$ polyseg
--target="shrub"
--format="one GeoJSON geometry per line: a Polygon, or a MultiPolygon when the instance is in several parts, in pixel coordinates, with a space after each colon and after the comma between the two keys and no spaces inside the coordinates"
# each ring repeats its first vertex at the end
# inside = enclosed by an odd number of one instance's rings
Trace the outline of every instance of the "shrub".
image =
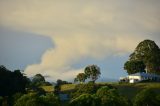
{"type": "Polygon", "coordinates": [[[75,98],[82,94],[92,94],[96,93],[96,92],[98,88],[98,86],[97,86],[93,83],[90,83],[86,84],[80,84],[76,85],[75,90],[75,91],[72,95],[73,98],[75,98]]]}
{"type": "Polygon", "coordinates": [[[60,104],[59,99],[55,96],[51,94],[50,95],[48,94],[45,96],[40,96],[36,94],[26,94],[24,95],[16,101],[15,105],[13,106],[60,106],[60,104]]]}
{"type": "Polygon", "coordinates": [[[96,94],[100,99],[101,97],[101,106],[119,106],[117,105],[124,106],[128,106],[129,105],[127,99],[119,95],[119,94],[116,89],[110,89],[109,87],[105,86],[103,87],[102,87],[99,89],[98,90],[96,94]]]}
{"type": "Polygon", "coordinates": [[[0,96],[0,106],[1,106],[3,101],[3,97],[0,96]]]}
{"type": "Polygon", "coordinates": [[[46,94],[46,96],[40,96],[41,104],[44,104],[44,106],[60,106],[60,101],[58,97],[53,94],[46,94]]]}
{"type": "Polygon", "coordinates": [[[100,87],[102,88],[98,89],[96,94],[98,95],[96,96],[102,97],[103,97],[103,96],[108,94],[108,90],[111,89],[107,86],[103,86],[105,87],[100,87]]]}
{"type": "Polygon", "coordinates": [[[95,95],[87,94],[83,94],[78,97],[72,100],[69,104],[69,106],[99,106],[100,102],[100,98],[99,98],[95,95]]]}
{"type": "Polygon", "coordinates": [[[135,96],[133,104],[135,106],[159,106],[160,102],[159,104],[160,101],[158,99],[159,97],[154,93],[156,92],[154,92],[150,89],[145,89],[143,90],[135,96]]]}

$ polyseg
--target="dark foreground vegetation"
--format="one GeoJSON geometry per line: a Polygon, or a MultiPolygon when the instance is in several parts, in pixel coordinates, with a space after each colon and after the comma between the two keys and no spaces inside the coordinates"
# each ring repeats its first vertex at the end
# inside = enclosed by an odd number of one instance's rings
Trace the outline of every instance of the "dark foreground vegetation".
{"type": "Polygon", "coordinates": [[[3,66],[1,66],[0,69],[0,76],[1,74],[0,81],[0,105],[3,106],[159,106],[160,104],[160,83],[145,83],[131,84],[123,83],[125,84],[114,83],[108,84],[110,83],[95,83],[91,81],[87,83],[79,84],[72,84],[65,81],[59,80],[57,80],[57,85],[55,86],[52,85],[48,82],[46,82],[43,76],[39,74],[35,75],[31,80],[26,77],[19,71],[14,71],[12,72],[7,69],[3,66]],[[45,86],[54,87],[54,90],[50,91],[48,91],[43,89],[41,89],[47,87],[45,86]],[[67,95],[67,99],[62,99],[64,98],[59,95],[67,95]],[[7,90],[9,89],[14,89],[12,90],[7,90]],[[18,77],[19,79],[16,78],[18,77]],[[22,81],[23,83],[20,82],[22,81]]]}

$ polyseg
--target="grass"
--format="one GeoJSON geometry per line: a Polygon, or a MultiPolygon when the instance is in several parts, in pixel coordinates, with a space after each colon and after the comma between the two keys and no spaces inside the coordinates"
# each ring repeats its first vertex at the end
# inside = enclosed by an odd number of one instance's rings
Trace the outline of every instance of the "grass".
{"type": "Polygon", "coordinates": [[[42,88],[47,92],[53,92],[54,91],[54,87],[52,86],[41,86],[41,88],[42,88]]]}
{"type": "Polygon", "coordinates": [[[61,86],[61,91],[65,91],[63,92],[67,91],[71,91],[74,90],[74,89],[76,85],[77,84],[66,84],[61,86]]]}
{"type": "Polygon", "coordinates": [[[152,89],[154,91],[159,94],[160,94],[160,90],[159,92],[160,88],[160,83],[137,83],[135,84],[117,84],[116,83],[115,88],[116,86],[120,94],[125,96],[130,99],[133,99],[137,93],[138,93],[142,90],[148,88],[152,89]]]}
{"type": "MultiPolygon", "coordinates": [[[[144,89],[148,88],[153,89],[156,93],[160,94],[160,83],[143,83],[129,84],[123,83],[125,84],[113,83],[96,83],[99,84],[103,85],[107,84],[111,85],[115,87],[116,87],[120,94],[130,99],[133,99],[138,92],[144,89]]],[[[61,86],[61,91],[64,92],[72,92],[75,88],[76,84],[66,84],[61,86]]],[[[54,87],[52,86],[42,86],[42,87],[46,92],[50,92],[54,91],[54,87]]]]}

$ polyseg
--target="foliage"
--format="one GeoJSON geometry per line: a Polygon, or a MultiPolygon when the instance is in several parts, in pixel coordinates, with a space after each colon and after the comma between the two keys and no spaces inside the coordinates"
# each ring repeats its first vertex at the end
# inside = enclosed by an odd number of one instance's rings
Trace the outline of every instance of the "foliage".
{"type": "Polygon", "coordinates": [[[14,106],[60,106],[59,100],[58,97],[57,97],[52,94],[51,94],[44,96],[39,96],[35,94],[26,94],[24,95],[16,101],[16,102],[14,106]]]}
{"type": "Polygon", "coordinates": [[[59,94],[61,90],[61,86],[60,85],[56,85],[55,87],[54,85],[54,94],[57,95],[59,94]]]}
{"type": "Polygon", "coordinates": [[[127,99],[119,95],[118,91],[115,89],[110,89],[109,87],[105,86],[103,87],[102,87],[99,89],[98,89],[97,93],[96,93],[99,98],[101,98],[101,106],[119,106],[117,105],[124,106],[128,106],[129,104],[127,99]]]}
{"type": "Polygon", "coordinates": [[[84,71],[86,76],[88,77],[86,78],[90,78],[94,83],[99,77],[101,73],[100,70],[100,69],[97,65],[90,65],[86,67],[84,71]]]}
{"type": "Polygon", "coordinates": [[[99,106],[100,102],[100,99],[95,95],[87,94],[83,94],[78,97],[74,99],[70,102],[69,106],[99,106]]]}
{"type": "Polygon", "coordinates": [[[60,106],[60,101],[58,97],[51,93],[49,94],[48,94],[45,96],[41,96],[40,98],[41,102],[44,102],[40,104],[44,104],[44,106],[60,106]]]}
{"type": "Polygon", "coordinates": [[[96,94],[98,95],[96,96],[102,97],[103,95],[107,95],[109,90],[111,89],[107,86],[103,86],[105,87],[101,87],[101,88],[97,90],[96,94]]]}
{"type": "Polygon", "coordinates": [[[133,102],[134,106],[159,106],[160,102],[158,99],[157,94],[156,96],[156,92],[155,94],[151,89],[145,89],[143,90],[135,96],[134,100],[134,104],[133,102]]]}
{"type": "Polygon", "coordinates": [[[72,84],[70,82],[64,81],[60,79],[59,78],[56,82],[58,83],[56,85],[60,86],[61,85],[68,84],[72,84]]]}
{"type": "Polygon", "coordinates": [[[13,106],[37,106],[41,104],[38,102],[38,96],[35,94],[26,94],[24,95],[16,101],[15,105],[13,106]]]}
{"type": "Polygon", "coordinates": [[[96,93],[96,92],[98,88],[95,84],[91,83],[86,83],[88,84],[79,84],[75,86],[75,91],[72,95],[74,99],[75,98],[80,95],[83,94],[92,94],[96,93]]]}
{"type": "Polygon", "coordinates": [[[0,106],[1,106],[3,101],[3,97],[1,95],[0,97],[0,106]]]}
{"type": "Polygon", "coordinates": [[[111,88],[107,86],[106,86],[99,88],[100,89],[93,91],[95,92],[90,92],[91,89],[87,89],[86,91],[86,89],[82,92],[83,91],[79,92],[75,92],[78,93],[79,93],[79,95],[73,98],[70,103],[71,106],[88,106],[86,105],[91,106],[119,106],[117,105],[124,106],[128,106],[130,105],[128,99],[127,99],[124,97],[123,97],[120,95],[119,94],[117,90],[118,89],[111,88]],[[95,100],[96,102],[98,104],[95,104],[95,100]]]}
{"type": "Polygon", "coordinates": [[[124,69],[127,70],[128,75],[129,74],[133,74],[139,72],[145,72],[145,67],[146,67],[144,63],[142,62],[144,61],[135,60],[131,60],[133,61],[127,61],[124,65],[124,69]]]}
{"type": "Polygon", "coordinates": [[[39,87],[37,86],[41,86],[45,83],[45,79],[44,76],[41,75],[41,74],[37,74],[33,77],[31,85],[34,86],[39,87]]]}
{"type": "Polygon", "coordinates": [[[0,95],[3,96],[9,96],[15,94],[17,92],[25,92],[25,89],[28,83],[29,83],[28,78],[23,75],[20,71],[21,70],[17,70],[13,71],[13,72],[7,69],[3,66],[0,66],[0,95]]]}
{"type": "Polygon", "coordinates": [[[12,98],[12,105],[15,104],[18,99],[24,95],[21,93],[17,93],[13,95],[12,98]]]}
{"type": "Polygon", "coordinates": [[[87,78],[85,74],[83,73],[79,73],[76,77],[76,81],[83,82],[85,82],[86,78],[87,78]]]}
{"type": "Polygon", "coordinates": [[[141,42],[140,42],[133,53],[130,55],[130,59],[128,60],[138,60],[143,61],[146,66],[147,72],[152,73],[160,74],[160,49],[156,44],[154,41],[150,40],[145,40],[141,42]]]}

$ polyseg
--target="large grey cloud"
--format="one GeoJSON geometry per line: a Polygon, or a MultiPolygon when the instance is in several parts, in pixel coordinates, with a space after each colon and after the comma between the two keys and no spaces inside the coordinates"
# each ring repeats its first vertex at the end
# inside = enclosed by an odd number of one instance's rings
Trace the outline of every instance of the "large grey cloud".
{"type": "Polygon", "coordinates": [[[82,71],[82,69],[75,69],[72,65],[80,61],[84,58],[89,57],[98,60],[105,58],[108,56],[119,56],[129,52],[133,51],[138,42],[145,39],[152,39],[159,43],[160,25],[160,17],[159,13],[160,1],[156,0],[116,0],[104,0],[100,1],[92,0],[94,1],[78,0],[65,1],[57,0],[59,1],[45,0],[16,0],[12,1],[10,0],[6,1],[0,1],[0,13],[1,15],[0,24],[7,27],[10,27],[16,30],[23,30],[38,34],[45,35],[51,38],[56,47],[45,52],[40,61],[42,62],[28,66],[25,71],[29,75],[33,75],[37,73],[41,73],[45,75],[51,75],[54,80],[59,77],[63,76],[64,79],[68,79],[72,77],[77,73],[82,71]]]}

